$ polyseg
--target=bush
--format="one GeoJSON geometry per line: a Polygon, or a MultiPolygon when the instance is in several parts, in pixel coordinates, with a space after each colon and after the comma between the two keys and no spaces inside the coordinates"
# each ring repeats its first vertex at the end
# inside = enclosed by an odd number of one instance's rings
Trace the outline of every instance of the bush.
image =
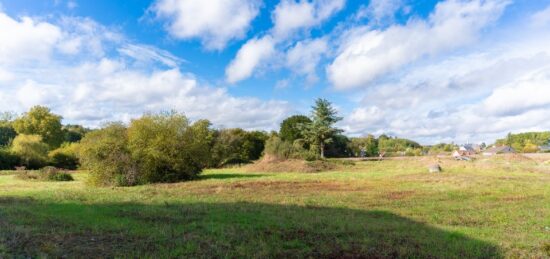
{"type": "Polygon", "coordinates": [[[21,134],[16,137],[13,141],[11,150],[15,154],[20,157],[20,163],[25,166],[29,169],[37,169],[41,168],[47,164],[48,159],[47,155],[48,149],[48,145],[42,142],[42,138],[37,135],[27,135],[21,134]]]}
{"type": "Polygon", "coordinates": [[[209,121],[199,121],[191,126],[185,116],[173,112],[154,115],[146,115],[131,122],[128,128],[120,124],[112,124],[102,129],[87,134],[80,143],[79,154],[81,165],[85,168],[90,170],[90,183],[97,185],[105,185],[126,186],[140,184],[160,182],[173,182],[192,179],[196,177],[207,164],[210,158],[210,144],[212,140],[212,133],[209,121]]]}
{"type": "Polygon", "coordinates": [[[283,140],[275,135],[273,135],[266,141],[264,153],[268,155],[275,157],[279,159],[303,159],[309,161],[317,160],[320,156],[314,150],[314,148],[310,150],[304,148],[304,140],[297,140],[292,143],[283,140]]]}
{"type": "Polygon", "coordinates": [[[20,173],[17,177],[21,179],[28,180],[54,181],[73,181],[74,179],[71,175],[67,173],[60,170],[60,169],[53,167],[49,166],[43,168],[38,171],[27,171],[20,173]]]}
{"type": "Polygon", "coordinates": [[[86,135],[81,141],[78,153],[81,165],[85,169],[90,170],[89,182],[94,185],[108,185],[125,186],[137,184],[137,169],[131,158],[128,148],[128,139],[125,125],[117,123],[113,123],[100,130],[94,131],[86,135]]]}
{"type": "Polygon", "coordinates": [[[2,148],[0,148],[0,170],[13,170],[15,166],[19,165],[19,157],[11,152],[10,150],[2,148]]]}
{"type": "Polygon", "coordinates": [[[79,144],[75,143],[64,143],[61,147],[52,151],[48,155],[49,159],[52,165],[56,167],[70,170],[74,170],[78,168],[79,163],[77,153],[77,149],[79,144]]]}
{"type": "Polygon", "coordinates": [[[237,127],[236,129],[224,129],[216,131],[210,154],[211,158],[208,166],[213,167],[219,167],[234,164],[248,163],[252,161],[260,158],[263,151],[267,135],[265,132],[257,131],[248,132],[237,127]]]}

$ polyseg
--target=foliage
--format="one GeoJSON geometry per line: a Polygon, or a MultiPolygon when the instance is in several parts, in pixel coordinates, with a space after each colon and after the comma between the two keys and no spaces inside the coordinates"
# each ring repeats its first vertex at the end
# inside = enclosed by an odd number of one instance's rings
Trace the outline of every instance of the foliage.
{"type": "Polygon", "coordinates": [[[514,134],[509,133],[506,138],[498,139],[495,144],[496,146],[508,145],[514,148],[518,152],[523,152],[527,153],[536,152],[540,149],[537,147],[550,144],[550,130],[545,132],[528,132],[524,133],[514,134]]]}
{"type": "Polygon", "coordinates": [[[69,170],[73,170],[77,169],[79,164],[78,157],[78,150],[79,143],[65,143],[57,149],[50,151],[48,155],[51,164],[58,168],[68,169],[69,170]]]}
{"type": "Polygon", "coordinates": [[[76,125],[68,124],[70,125],[65,125],[63,126],[64,140],[66,142],[74,143],[75,142],[79,142],[84,136],[86,134],[91,131],[91,130],[84,127],[80,125],[76,125]]]}
{"type": "Polygon", "coordinates": [[[378,141],[375,136],[369,134],[367,137],[359,138],[351,138],[349,144],[348,142],[348,147],[351,153],[351,156],[357,156],[355,157],[361,156],[362,152],[364,156],[370,157],[379,155],[378,154],[378,141]]]}
{"type": "Polygon", "coordinates": [[[210,147],[213,137],[209,122],[205,120],[199,121],[191,125],[185,116],[175,112],[156,114],[147,114],[138,119],[132,120],[128,128],[120,124],[112,124],[100,130],[94,131],[86,135],[81,141],[79,154],[82,165],[91,171],[91,183],[98,185],[110,185],[125,186],[148,183],[161,182],[173,182],[192,179],[196,177],[208,163],[210,156],[210,147]]]}
{"type": "Polygon", "coordinates": [[[195,127],[191,127],[187,118],[175,112],[155,115],[151,114],[145,115],[139,119],[133,120],[128,129],[128,143],[132,158],[138,164],[139,176],[142,182],[146,183],[161,182],[173,182],[193,179],[200,173],[207,163],[208,159],[208,143],[212,137],[208,128],[210,124],[199,121],[195,127]]]}
{"type": "Polygon", "coordinates": [[[378,140],[378,146],[379,152],[384,152],[392,154],[399,153],[404,153],[409,149],[420,149],[422,148],[420,144],[411,140],[405,139],[402,138],[381,136],[378,140]]]}
{"type": "Polygon", "coordinates": [[[48,149],[48,145],[42,142],[42,137],[38,135],[29,135],[19,134],[13,141],[11,149],[13,153],[19,156],[21,164],[25,166],[30,169],[37,169],[42,167],[47,164],[48,159],[47,155],[48,149]]]}
{"type": "Polygon", "coordinates": [[[41,106],[35,106],[30,109],[30,111],[24,114],[13,122],[13,127],[18,134],[35,135],[41,136],[43,141],[51,147],[49,148],[56,148],[63,142],[64,136],[62,129],[61,116],[51,113],[49,108],[41,106]]]}
{"type": "Polygon", "coordinates": [[[16,137],[17,133],[16,132],[11,125],[1,125],[0,123],[0,146],[8,146],[10,145],[12,140],[16,137]]]}
{"type": "Polygon", "coordinates": [[[5,148],[0,148],[0,170],[12,170],[13,168],[19,164],[19,157],[11,152],[9,149],[5,148]]]}
{"type": "Polygon", "coordinates": [[[334,124],[343,118],[337,116],[337,111],[333,108],[331,103],[324,99],[317,99],[314,106],[312,108],[311,118],[312,122],[303,126],[303,134],[307,143],[315,150],[318,150],[321,158],[325,157],[324,153],[326,144],[331,143],[333,140],[334,135],[342,132],[342,130],[335,128],[334,124]]]}
{"type": "Polygon", "coordinates": [[[349,157],[352,155],[352,151],[350,150],[349,145],[351,143],[349,138],[348,138],[344,135],[338,134],[334,136],[333,135],[332,141],[326,145],[325,154],[326,157],[330,157],[334,158],[339,157],[349,157]]]}
{"type": "Polygon", "coordinates": [[[302,130],[303,126],[312,122],[307,116],[299,115],[295,115],[290,117],[282,121],[280,128],[279,135],[282,140],[292,142],[299,139],[305,139],[302,130]]]}
{"type": "Polygon", "coordinates": [[[247,163],[251,161],[259,159],[264,149],[265,142],[268,137],[265,132],[257,131],[248,132],[237,128],[235,129],[223,129],[215,132],[215,137],[211,152],[211,160],[209,166],[212,167],[218,167],[234,163],[247,163]]]}
{"type": "Polygon", "coordinates": [[[438,154],[444,152],[451,152],[457,149],[458,147],[458,146],[454,144],[440,143],[432,146],[429,146],[427,150],[426,151],[430,154],[438,154]]]}
{"type": "Polygon", "coordinates": [[[304,142],[300,140],[296,140],[293,144],[288,141],[282,140],[278,135],[272,134],[266,142],[265,147],[265,154],[280,159],[304,159],[310,161],[318,159],[318,155],[316,151],[304,148],[304,142]]]}
{"type": "Polygon", "coordinates": [[[78,155],[83,168],[90,170],[89,182],[94,185],[114,185],[123,186],[134,185],[138,183],[137,169],[131,158],[130,152],[128,148],[128,139],[126,127],[119,123],[112,123],[99,130],[89,133],[81,140],[78,155]]]}
{"type": "Polygon", "coordinates": [[[17,177],[21,179],[28,180],[54,181],[73,181],[74,179],[71,174],[66,173],[59,169],[51,166],[48,166],[43,168],[38,171],[25,171],[18,174],[17,177]]]}

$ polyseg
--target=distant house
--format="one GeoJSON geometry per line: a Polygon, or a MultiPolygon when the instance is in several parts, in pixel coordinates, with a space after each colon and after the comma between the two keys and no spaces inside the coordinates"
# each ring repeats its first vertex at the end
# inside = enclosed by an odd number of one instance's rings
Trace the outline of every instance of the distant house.
{"type": "Polygon", "coordinates": [[[546,144],[548,145],[543,145],[539,147],[539,150],[542,152],[550,152],[550,144],[546,144]]]}
{"type": "Polygon", "coordinates": [[[453,154],[454,157],[461,156],[468,156],[475,155],[477,152],[473,145],[471,144],[467,144],[459,147],[459,149],[454,151],[453,154]]]}
{"type": "Polygon", "coordinates": [[[512,147],[508,146],[497,146],[499,147],[495,147],[485,150],[483,153],[484,156],[490,156],[498,154],[516,153],[516,152],[512,147]]]}

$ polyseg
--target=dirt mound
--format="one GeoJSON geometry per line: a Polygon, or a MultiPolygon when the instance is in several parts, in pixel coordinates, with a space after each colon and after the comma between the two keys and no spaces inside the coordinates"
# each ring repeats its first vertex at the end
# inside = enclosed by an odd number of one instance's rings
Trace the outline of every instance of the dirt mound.
{"type": "Polygon", "coordinates": [[[275,157],[271,156],[266,156],[253,164],[248,165],[243,168],[249,172],[301,172],[310,173],[315,172],[328,171],[336,169],[338,165],[329,161],[320,160],[318,161],[309,161],[293,159],[279,159],[275,157]]]}

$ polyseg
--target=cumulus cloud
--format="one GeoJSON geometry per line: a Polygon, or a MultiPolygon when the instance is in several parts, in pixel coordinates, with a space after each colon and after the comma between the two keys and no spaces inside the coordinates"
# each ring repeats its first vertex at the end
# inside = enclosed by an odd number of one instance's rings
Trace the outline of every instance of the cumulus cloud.
{"type": "Polygon", "coordinates": [[[286,65],[294,72],[298,74],[305,75],[308,82],[313,83],[317,81],[318,79],[316,72],[317,66],[323,55],[328,49],[328,44],[326,38],[319,38],[321,39],[308,40],[297,42],[292,48],[287,51],[286,58],[286,65]]]}
{"type": "Polygon", "coordinates": [[[449,142],[454,141],[459,143],[489,141],[499,138],[510,132],[545,130],[550,127],[550,123],[543,114],[550,112],[550,65],[550,38],[536,32],[532,38],[502,41],[498,44],[459,55],[448,56],[436,62],[412,66],[383,83],[355,93],[364,95],[356,108],[346,116],[341,126],[351,135],[380,134],[385,133],[414,139],[424,143],[449,142]]]}
{"type": "Polygon", "coordinates": [[[47,105],[56,112],[65,116],[65,121],[73,123],[81,123],[88,126],[98,126],[105,121],[119,120],[126,122],[144,112],[176,109],[183,112],[193,120],[204,118],[210,119],[218,127],[240,127],[248,129],[275,129],[278,123],[293,110],[287,102],[244,97],[234,97],[224,88],[218,88],[201,83],[191,74],[181,72],[177,64],[182,60],[168,52],[150,46],[133,43],[119,35],[113,40],[106,40],[107,28],[87,19],[60,20],[56,22],[38,21],[32,18],[14,19],[1,13],[0,32],[3,39],[10,39],[10,43],[1,42],[2,58],[0,62],[0,110],[8,110],[22,112],[34,105],[47,105]],[[20,58],[11,53],[22,51],[32,44],[45,47],[31,56],[32,60],[20,66],[14,66],[12,62],[21,62],[20,58]],[[62,50],[62,46],[79,38],[88,39],[81,44],[94,43],[85,47],[75,47],[70,51],[62,50]],[[53,40],[47,37],[37,38],[31,36],[42,31],[55,32],[53,40]],[[96,46],[98,51],[90,51],[90,46],[96,46]],[[32,35],[23,34],[14,28],[27,32],[32,35]],[[41,62],[34,62],[38,56],[41,62]],[[106,32],[98,35],[99,30],[106,32]]]}
{"type": "Polygon", "coordinates": [[[210,0],[206,1],[194,0],[158,0],[152,5],[151,10],[160,18],[166,20],[166,28],[169,34],[178,39],[190,39],[197,38],[201,40],[203,44],[207,49],[218,50],[224,49],[228,42],[235,39],[240,39],[244,37],[250,26],[251,21],[258,15],[261,4],[260,0],[210,0]]]}
{"type": "Polygon", "coordinates": [[[305,29],[318,25],[338,11],[342,9],[345,3],[345,0],[326,0],[304,1],[282,0],[276,7],[272,15],[272,19],[274,24],[273,33],[276,38],[284,38],[298,30],[305,29]]]}
{"type": "Polygon", "coordinates": [[[320,49],[326,49],[326,44],[325,40],[310,40],[299,43],[292,48],[288,49],[288,44],[284,44],[291,36],[300,31],[307,31],[313,27],[319,25],[344,7],[345,0],[322,0],[306,1],[282,0],[275,8],[272,14],[273,28],[264,36],[259,39],[253,38],[243,45],[229,65],[226,70],[226,78],[228,82],[235,83],[250,77],[258,67],[276,57],[277,52],[284,53],[288,51],[287,56],[280,59],[287,59],[286,64],[288,68],[293,69],[298,65],[302,65],[306,64],[308,68],[300,68],[299,74],[307,75],[308,81],[315,81],[315,77],[314,71],[319,59],[319,58],[312,56],[319,53],[320,49]],[[307,49],[307,53],[298,53],[299,50],[306,50],[303,44],[311,44],[312,50],[307,49]],[[315,62],[315,64],[307,63],[308,61],[315,62]]]}
{"type": "Polygon", "coordinates": [[[434,55],[463,46],[474,41],[481,30],[499,18],[502,12],[509,2],[502,0],[480,0],[464,1],[449,0],[437,4],[434,11],[427,20],[412,19],[404,25],[394,25],[384,30],[373,30],[369,27],[354,28],[345,34],[338,54],[334,61],[327,67],[327,73],[333,85],[338,89],[346,89],[365,86],[387,73],[401,67],[426,55],[434,55]]]}
{"type": "Polygon", "coordinates": [[[275,52],[275,42],[271,36],[265,36],[259,39],[255,38],[250,40],[241,47],[236,56],[226,69],[226,77],[228,82],[233,83],[242,80],[251,76],[254,71],[254,69],[264,61],[269,59],[275,52]]]}

